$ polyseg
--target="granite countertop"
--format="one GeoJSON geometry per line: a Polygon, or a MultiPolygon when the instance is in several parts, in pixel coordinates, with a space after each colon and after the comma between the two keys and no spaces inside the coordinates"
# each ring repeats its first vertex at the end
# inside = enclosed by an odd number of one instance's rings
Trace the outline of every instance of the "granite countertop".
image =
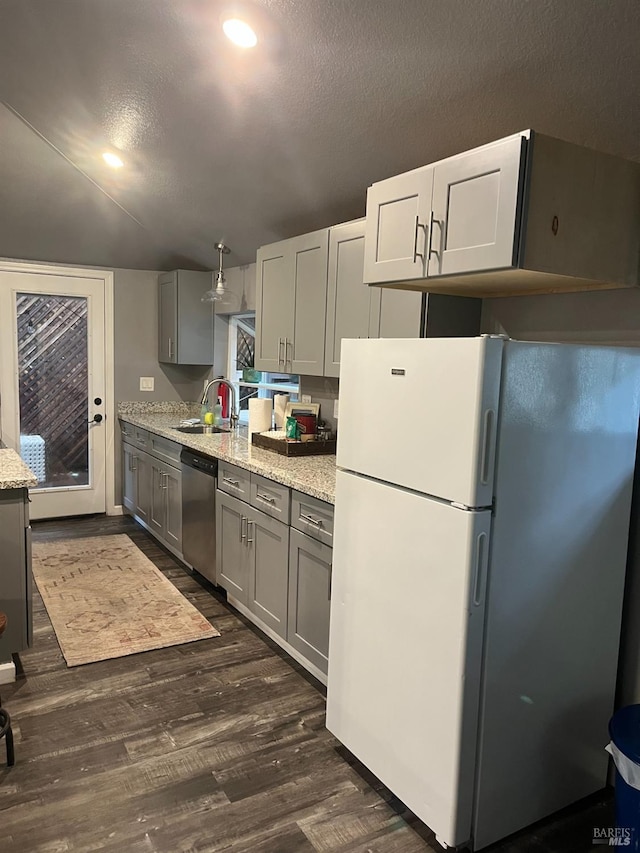
{"type": "Polygon", "coordinates": [[[276,453],[254,447],[249,443],[247,429],[241,427],[237,434],[223,433],[204,435],[194,435],[178,432],[170,427],[176,427],[185,415],[178,412],[160,413],[126,412],[119,410],[119,419],[174,441],[188,448],[233,464],[329,503],[333,504],[335,499],[336,463],[335,455],[314,456],[298,458],[281,456],[276,453]]]}
{"type": "Polygon", "coordinates": [[[0,490],[35,487],[37,483],[36,477],[15,451],[7,448],[0,448],[0,490]]]}

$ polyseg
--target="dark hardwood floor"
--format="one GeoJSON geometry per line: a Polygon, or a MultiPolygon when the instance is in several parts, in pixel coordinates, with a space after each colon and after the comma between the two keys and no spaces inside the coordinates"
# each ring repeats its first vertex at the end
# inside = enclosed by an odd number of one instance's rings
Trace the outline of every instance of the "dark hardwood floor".
{"type": "MultiPolygon", "coordinates": [[[[352,853],[422,853],[441,850],[429,832],[324,729],[324,692],[321,686],[254,629],[207,585],[202,585],[129,518],[96,518],[34,524],[34,541],[125,532],[221,632],[221,637],[69,669],[65,665],[41,599],[36,593],[35,646],[21,657],[22,674],[16,684],[2,687],[2,699],[12,715],[16,737],[17,764],[6,769],[0,743],[0,853],[56,853],[99,850],[117,853],[352,853]]],[[[591,849],[592,828],[612,826],[611,795],[606,792],[492,848],[493,853],[577,853],[591,849]]]]}

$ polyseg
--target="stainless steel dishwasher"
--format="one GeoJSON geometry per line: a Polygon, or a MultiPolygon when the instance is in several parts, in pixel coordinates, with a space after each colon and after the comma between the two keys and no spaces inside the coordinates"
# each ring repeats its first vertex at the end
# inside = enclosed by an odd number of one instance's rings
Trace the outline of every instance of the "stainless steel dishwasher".
{"type": "Polygon", "coordinates": [[[184,448],[181,454],[182,476],[182,514],[183,536],[182,550],[185,561],[212,583],[216,583],[216,541],[215,518],[215,498],[217,467],[217,460],[202,456],[184,448]]]}

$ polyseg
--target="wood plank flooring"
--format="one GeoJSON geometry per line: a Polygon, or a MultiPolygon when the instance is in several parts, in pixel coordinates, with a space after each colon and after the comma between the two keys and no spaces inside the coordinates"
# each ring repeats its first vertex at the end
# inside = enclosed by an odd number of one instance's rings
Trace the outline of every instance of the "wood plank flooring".
{"type": "MultiPolygon", "coordinates": [[[[35,646],[21,657],[22,673],[16,684],[2,687],[2,698],[13,717],[18,761],[13,769],[4,767],[4,745],[0,743],[0,852],[5,853],[56,853],[100,850],[109,853],[391,853],[423,853],[440,850],[431,833],[324,729],[324,689],[240,616],[205,581],[201,584],[129,518],[95,518],[34,524],[34,540],[125,532],[221,632],[222,637],[69,669],[61,656],[49,619],[36,593],[35,646]]],[[[591,849],[592,827],[612,826],[611,794],[604,793],[490,849],[496,853],[580,853],[591,849]]]]}

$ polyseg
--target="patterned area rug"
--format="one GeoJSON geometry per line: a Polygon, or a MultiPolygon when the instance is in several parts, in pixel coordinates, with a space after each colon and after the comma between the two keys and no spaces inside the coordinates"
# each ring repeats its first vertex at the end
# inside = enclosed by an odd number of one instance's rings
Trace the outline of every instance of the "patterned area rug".
{"type": "Polygon", "coordinates": [[[120,534],[33,544],[33,574],[50,618],[62,652],[69,667],[218,636],[219,632],[206,619],[173,585],[137,547],[127,535],[120,534]]]}

